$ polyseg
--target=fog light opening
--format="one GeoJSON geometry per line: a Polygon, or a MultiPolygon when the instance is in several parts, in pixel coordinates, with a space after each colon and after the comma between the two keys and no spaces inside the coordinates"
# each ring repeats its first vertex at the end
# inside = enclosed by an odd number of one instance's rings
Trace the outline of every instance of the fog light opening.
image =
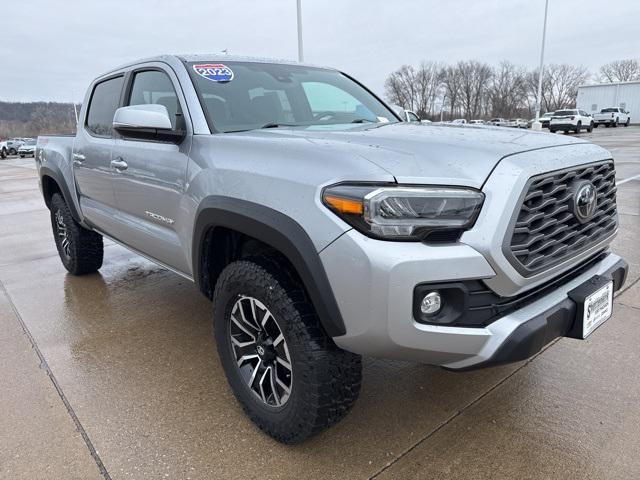
{"type": "Polygon", "coordinates": [[[436,291],[433,291],[426,294],[423,298],[421,302],[420,309],[423,314],[431,316],[437,314],[441,310],[442,304],[442,299],[440,293],[436,291]]]}

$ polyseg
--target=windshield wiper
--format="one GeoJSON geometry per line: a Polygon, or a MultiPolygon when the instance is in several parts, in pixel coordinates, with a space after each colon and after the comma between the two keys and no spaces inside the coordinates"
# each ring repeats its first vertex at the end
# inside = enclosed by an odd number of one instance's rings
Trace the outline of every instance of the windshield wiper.
{"type": "Polygon", "coordinates": [[[262,129],[271,128],[288,127],[292,127],[299,126],[301,125],[294,124],[280,123],[274,122],[270,122],[260,127],[262,129]]]}
{"type": "Polygon", "coordinates": [[[354,120],[350,123],[367,123],[365,122],[374,123],[379,123],[375,121],[370,119],[364,118],[358,118],[354,120]]]}

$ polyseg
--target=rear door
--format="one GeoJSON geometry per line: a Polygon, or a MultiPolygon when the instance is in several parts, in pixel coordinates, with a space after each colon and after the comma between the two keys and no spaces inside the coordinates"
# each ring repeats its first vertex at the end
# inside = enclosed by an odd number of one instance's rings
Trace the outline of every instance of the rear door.
{"type": "Polygon", "coordinates": [[[127,245],[180,272],[191,274],[190,262],[186,257],[187,248],[184,244],[189,235],[180,236],[178,232],[185,226],[181,220],[180,208],[184,193],[191,140],[191,127],[184,114],[185,103],[177,78],[172,70],[160,62],[139,66],[128,75],[123,105],[160,104],[167,108],[174,129],[185,130],[186,134],[179,144],[167,141],[133,139],[117,135],[113,151],[113,161],[126,167],[113,170],[113,186],[118,209],[118,230],[113,232],[115,237],[127,245]]]}
{"type": "Polygon", "coordinates": [[[100,229],[108,230],[116,208],[110,163],[114,141],[112,123],[115,110],[119,107],[124,81],[124,75],[120,74],[100,81],[94,85],[89,101],[83,124],[78,130],[74,144],[72,155],[74,174],[82,212],[87,221],[100,229]]]}

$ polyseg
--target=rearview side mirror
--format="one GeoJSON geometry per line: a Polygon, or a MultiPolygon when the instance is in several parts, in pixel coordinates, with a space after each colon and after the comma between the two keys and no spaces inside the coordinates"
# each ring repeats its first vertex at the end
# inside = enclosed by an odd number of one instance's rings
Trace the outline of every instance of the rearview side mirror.
{"type": "Polygon", "coordinates": [[[140,139],[144,139],[162,141],[169,141],[177,143],[184,137],[185,133],[183,130],[179,130],[173,129],[167,108],[163,105],[155,104],[143,104],[118,108],[115,112],[113,120],[113,128],[119,133],[126,137],[140,139]]]}

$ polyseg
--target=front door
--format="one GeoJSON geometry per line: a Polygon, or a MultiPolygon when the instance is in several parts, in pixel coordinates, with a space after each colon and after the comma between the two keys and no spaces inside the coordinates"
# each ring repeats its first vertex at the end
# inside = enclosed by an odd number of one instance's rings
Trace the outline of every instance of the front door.
{"type": "MultiPolygon", "coordinates": [[[[148,255],[166,265],[186,274],[191,274],[190,260],[186,258],[185,237],[181,238],[178,232],[184,226],[181,220],[180,207],[184,194],[191,135],[186,135],[181,143],[143,140],[120,137],[116,138],[112,154],[114,191],[118,209],[119,230],[112,233],[116,238],[131,247],[148,255]]],[[[186,129],[186,122],[182,113],[181,102],[176,93],[177,79],[169,72],[157,66],[137,70],[132,73],[128,97],[124,105],[155,104],[165,105],[169,113],[173,128],[186,129]]]]}

